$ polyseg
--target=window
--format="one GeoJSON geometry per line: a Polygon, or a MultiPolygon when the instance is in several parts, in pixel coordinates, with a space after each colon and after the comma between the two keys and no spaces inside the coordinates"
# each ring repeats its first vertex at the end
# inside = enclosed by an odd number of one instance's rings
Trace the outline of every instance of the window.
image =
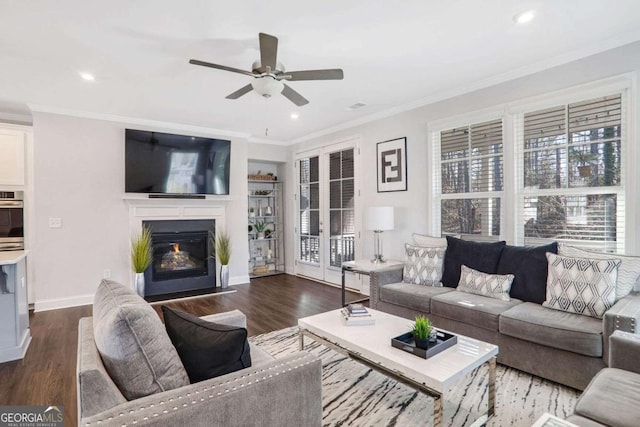
{"type": "Polygon", "coordinates": [[[524,113],[522,119],[522,155],[519,159],[523,183],[521,187],[520,214],[524,224],[524,244],[535,244],[547,239],[569,242],[577,246],[607,251],[624,251],[624,193],[622,185],[622,157],[623,106],[621,93],[541,110],[524,113]]]}
{"type": "Polygon", "coordinates": [[[335,152],[329,154],[329,205],[330,225],[329,248],[329,266],[341,267],[343,262],[355,260],[355,244],[354,181],[354,150],[351,148],[346,150],[335,152]]]}
{"type": "Polygon", "coordinates": [[[436,203],[439,207],[440,219],[440,229],[442,234],[454,234],[473,235],[477,238],[497,239],[501,232],[501,202],[504,183],[503,164],[503,132],[502,119],[489,121],[440,131],[435,138],[440,143],[435,145],[439,158],[440,187],[436,189],[436,203]]]}
{"type": "Polygon", "coordinates": [[[516,106],[502,105],[503,119],[490,119],[502,115],[497,108],[494,113],[482,113],[487,121],[456,118],[456,122],[473,123],[465,126],[431,125],[431,152],[433,169],[432,206],[433,231],[437,234],[461,234],[463,238],[489,241],[503,239],[513,244],[538,245],[553,240],[592,250],[625,253],[633,224],[625,224],[625,203],[632,189],[625,184],[632,171],[625,171],[632,160],[625,149],[629,137],[625,119],[629,81],[625,78],[595,89],[592,85],[580,93],[589,93],[578,100],[575,90],[559,102],[532,100],[530,108],[523,102],[516,106]]]}

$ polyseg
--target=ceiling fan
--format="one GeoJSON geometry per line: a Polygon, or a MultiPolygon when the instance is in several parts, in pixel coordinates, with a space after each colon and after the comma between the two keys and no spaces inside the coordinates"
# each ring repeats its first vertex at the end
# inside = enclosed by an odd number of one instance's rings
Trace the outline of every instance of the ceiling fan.
{"type": "Polygon", "coordinates": [[[343,80],[343,69],[308,70],[285,72],[284,66],[277,61],[278,38],[264,33],[259,33],[260,51],[260,60],[253,63],[252,71],[246,71],[235,68],[193,59],[188,62],[191,64],[208,67],[247,75],[253,77],[251,83],[228,95],[226,99],[236,99],[252,90],[267,98],[280,93],[298,106],[307,105],[309,101],[282,81],[284,80],[291,81],[316,80],[343,80]]]}

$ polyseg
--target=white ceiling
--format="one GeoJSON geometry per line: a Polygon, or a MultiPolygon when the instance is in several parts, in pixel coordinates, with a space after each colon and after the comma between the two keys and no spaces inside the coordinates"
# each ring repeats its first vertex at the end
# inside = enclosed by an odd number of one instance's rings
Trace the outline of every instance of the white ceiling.
{"type": "Polygon", "coordinates": [[[417,105],[533,72],[640,39],[640,0],[537,0],[407,0],[399,1],[343,0],[304,1],[132,0],[91,1],[83,0],[0,0],[0,110],[10,115],[30,114],[28,105],[176,123],[244,133],[263,139],[268,127],[268,140],[288,142],[363,118],[408,105],[417,105]],[[193,58],[248,70],[259,56],[257,36],[260,31],[280,38],[278,58],[289,70],[343,68],[346,78],[342,81],[290,82],[311,104],[299,108],[282,96],[265,100],[253,92],[233,101],[224,97],[248,83],[251,77],[187,64],[193,58]],[[515,13],[534,8],[538,16],[529,25],[519,26],[512,21],[515,13]],[[96,75],[94,84],[79,79],[78,73],[85,70],[96,75]],[[368,106],[351,112],[345,108],[359,101],[368,106]],[[295,110],[301,115],[296,122],[289,117],[295,110]]]}

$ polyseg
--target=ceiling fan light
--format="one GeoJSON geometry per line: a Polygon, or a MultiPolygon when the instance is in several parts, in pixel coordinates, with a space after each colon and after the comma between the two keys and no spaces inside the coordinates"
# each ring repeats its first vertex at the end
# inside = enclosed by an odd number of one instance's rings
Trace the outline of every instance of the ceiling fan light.
{"type": "Polygon", "coordinates": [[[284,87],[283,83],[269,76],[266,76],[261,78],[255,78],[251,83],[252,89],[262,96],[266,98],[279,94],[283,91],[284,87]]]}
{"type": "Polygon", "coordinates": [[[516,14],[513,18],[514,22],[519,25],[526,24],[532,21],[535,17],[535,11],[533,10],[529,10],[516,14]]]}

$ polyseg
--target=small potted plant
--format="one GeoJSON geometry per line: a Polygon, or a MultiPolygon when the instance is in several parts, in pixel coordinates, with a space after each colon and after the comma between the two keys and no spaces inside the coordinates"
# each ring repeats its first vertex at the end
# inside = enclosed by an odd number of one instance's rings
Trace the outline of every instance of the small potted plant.
{"type": "Polygon", "coordinates": [[[151,232],[148,227],[143,227],[141,233],[132,239],[131,246],[131,256],[132,266],[135,273],[134,288],[137,294],[144,298],[144,289],[145,285],[144,278],[144,271],[150,266],[153,257],[152,250],[152,241],[151,232]]]}
{"type": "Polygon", "coordinates": [[[253,225],[255,230],[257,234],[257,238],[260,239],[264,239],[265,237],[265,233],[267,230],[267,224],[265,221],[261,220],[256,220],[253,225]]]}
{"type": "Polygon", "coordinates": [[[416,316],[415,321],[412,332],[416,346],[417,347],[423,349],[427,349],[430,341],[431,341],[435,331],[429,319],[422,315],[418,315],[420,316],[416,316]]]}
{"type": "Polygon", "coordinates": [[[249,217],[251,218],[255,218],[255,209],[252,207],[250,207],[249,210],[249,217]]]}

